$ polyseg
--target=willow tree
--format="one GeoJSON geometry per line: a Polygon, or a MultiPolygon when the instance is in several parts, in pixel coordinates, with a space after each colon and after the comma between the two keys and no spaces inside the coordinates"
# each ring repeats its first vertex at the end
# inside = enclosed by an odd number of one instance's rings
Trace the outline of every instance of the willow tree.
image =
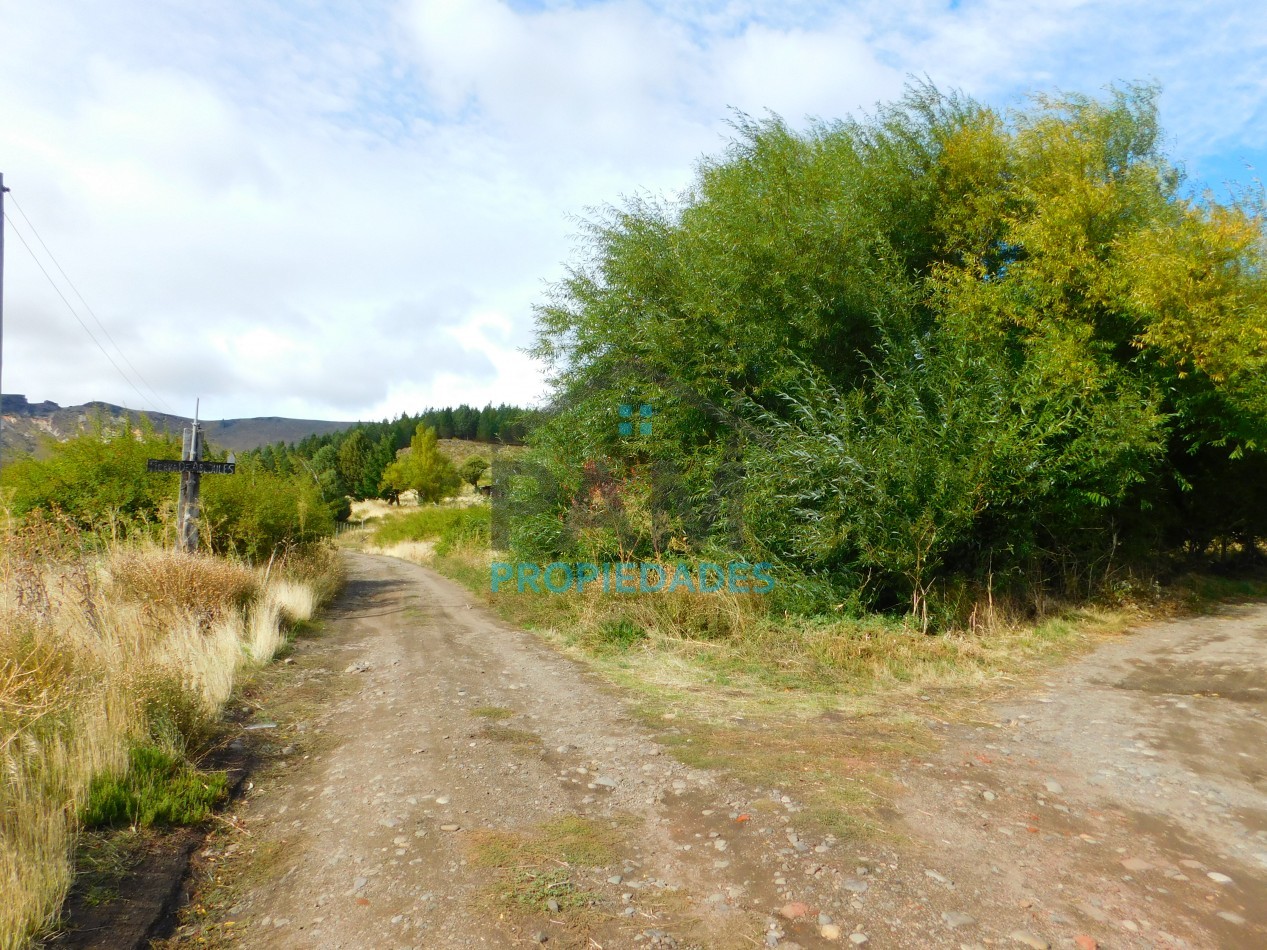
{"type": "Polygon", "coordinates": [[[385,493],[398,495],[404,491],[415,490],[419,504],[438,502],[454,494],[463,482],[450,459],[439,450],[436,430],[419,423],[407,451],[403,453],[383,471],[381,487],[385,493]]]}
{"type": "Polygon", "coordinates": [[[1124,86],[1104,98],[1040,97],[1007,112],[921,85],[873,115],[793,130],[778,118],[737,120],[729,149],[701,162],[693,184],[675,200],[640,198],[606,210],[588,223],[580,257],[538,310],[537,354],[552,367],[555,409],[533,438],[539,463],[555,466],[571,507],[584,506],[595,461],[647,510],[643,546],[658,550],[666,538],[743,549],[923,613],[931,595],[986,576],[1038,588],[1096,584],[1121,556],[1140,558],[1232,540],[1247,553],[1267,531],[1267,504],[1257,494],[1267,437],[1267,302],[1262,218],[1253,204],[1195,195],[1161,147],[1154,87],[1124,86]],[[621,406],[653,405],[653,429],[645,438],[620,429],[621,406]]]}

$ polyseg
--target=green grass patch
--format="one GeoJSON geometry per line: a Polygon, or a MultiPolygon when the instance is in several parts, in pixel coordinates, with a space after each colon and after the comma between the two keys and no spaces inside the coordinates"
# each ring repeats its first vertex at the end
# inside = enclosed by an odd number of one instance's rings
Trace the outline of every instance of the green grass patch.
{"type": "Polygon", "coordinates": [[[1191,575],[1179,582],[1178,588],[1183,594],[1183,606],[1192,610],[1206,609],[1220,602],[1267,598],[1267,580],[1260,576],[1225,576],[1209,573],[1191,575]]]}
{"type": "Polygon", "coordinates": [[[374,544],[383,547],[402,542],[419,541],[436,541],[437,553],[444,554],[454,546],[482,540],[487,544],[491,519],[491,511],[488,505],[471,505],[463,507],[429,506],[399,516],[386,519],[375,528],[372,539],[374,544]]]}
{"type": "Polygon", "coordinates": [[[504,707],[492,706],[479,706],[471,710],[472,715],[492,721],[499,721],[511,718],[514,714],[513,710],[508,709],[504,707]]]}
{"type": "Polygon", "coordinates": [[[648,638],[647,630],[643,626],[624,616],[616,616],[603,621],[598,628],[600,640],[616,650],[625,652],[648,638]]]}
{"type": "Polygon", "coordinates": [[[495,891],[500,902],[536,912],[547,912],[551,900],[556,901],[561,910],[576,910],[594,905],[601,901],[601,895],[577,887],[567,870],[557,868],[552,870],[518,869],[503,875],[495,891]]]}
{"type": "Polygon", "coordinates": [[[128,771],[122,775],[98,775],[91,783],[88,799],[80,813],[85,828],[191,825],[201,823],[227,795],[227,776],[221,772],[199,772],[183,758],[155,745],[136,745],[130,750],[128,771]]]}
{"type": "Polygon", "coordinates": [[[612,863],[617,859],[619,846],[624,837],[619,827],[613,828],[610,822],[603,822],[571,814],[548,822],[528,832],[510,831],[480,831],[472,835],[472,855],[475,864],[482,867],[502,869],[556,865],[559,861],[569,866],[598,867],[612,863]]]}
{"type": "Polygon", "coordinates": [[[528,831],[481,831],[473,834],[470,843],[472,862],[475,866],[494,870],[496,876],[492,892],[498,904],[520,911],[546,912],[550,900],[557,901],[561,909],[575,911],[598,904],[602,896],[577,886],[574,879],[577,869],[600,867],[614,863],[624,838],[620,822],[602,822],[571,814],[548,822],[528,831]]]}

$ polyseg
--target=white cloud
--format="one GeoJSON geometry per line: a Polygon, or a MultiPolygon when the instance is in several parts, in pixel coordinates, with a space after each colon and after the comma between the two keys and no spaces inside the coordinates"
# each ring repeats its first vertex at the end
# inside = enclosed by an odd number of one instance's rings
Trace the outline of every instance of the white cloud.
{"type": "MultiPolygon", "coordinates": [[[[1057,87],[1094,93],[1112,80],[1158,78],[1166,87],[1163,120],[1198,172],[1215,177],[1265,148],[1267,26],[1249,5],[1223,0],[1204,5],[985,0],[951,3],[695,2],[551,0],[534,8],[492,0],[380,0],[365,5],[257,0],[210,5],[129,0],[107,5],[2,0],[6,43],[0,63],[0,167],[19,200],[125,352],[169,404],[186,410],[200,393],[207,415],[381,416],[443,402],[526,401],[540,392],[540,374],[519,350],[531,340],[531,307],[571,253],[572,216],[640,190],[675,191],[688,184],[696,158],[723,146],[730,106],[758,115],[768,108],[797,124],[809,115],[835,118],[892,97],[912,73],[1005,105],[1027,89],[1057,87]]],[[[68,403],[98,398],[134,405],[138,399],[72,321],[15,239],[8,242],[5,390],[68,403]]]]}

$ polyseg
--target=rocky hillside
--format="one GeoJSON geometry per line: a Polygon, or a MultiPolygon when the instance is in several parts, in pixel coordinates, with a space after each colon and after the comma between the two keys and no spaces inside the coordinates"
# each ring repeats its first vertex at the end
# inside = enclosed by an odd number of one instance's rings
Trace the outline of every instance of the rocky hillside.
{"type": "MultiPolygon", "coordinates": [[[[95,402],[65,408],[51,401],[31,403],[25,395],[3,394],[1,406],[3,417],[3,453],[6,458],[38,449],[42,435],[62,441],[74,435],[99,416],[109,425],[139,421],[141,413],[108,403],[95,402]]],[[[274,417],[202,421],[208,442],[218,447],[239,451],[281,441],[294,442],[312,434],[323,434],[347,428],[351,423],[325,420],[305,420],[274,417]]],[[[161,413],[145,413],[156,428],[178,433],[190,423],[189,418],[161,413]]]]}

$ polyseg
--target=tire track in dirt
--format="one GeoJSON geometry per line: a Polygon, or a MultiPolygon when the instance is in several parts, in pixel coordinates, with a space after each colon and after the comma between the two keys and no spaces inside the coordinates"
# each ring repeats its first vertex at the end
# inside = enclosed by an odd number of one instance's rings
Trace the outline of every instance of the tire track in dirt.
{"type": "Polygon", "coordinates": [[[936,725],[942,745],[924,761],[904,761],[894,777],[905,786],[891,836],[864,842],[808,835],[792,795],[677,763],[634,721],[619,694],[533,637],[497,621],[463,588],[423,568],[387,558],[350,554],[348,588],[330,613],[323,637],[304,643],[298,667],[348,685],[305,722],[281,725],[319,737],[320,751],[265,779],[240,813],[256,847],[271,856],[265,881],[255,883],[232,910],[236,946],[290,948],[605,947],[902,947],[1069,946],[1092,937],[1105,947],[1259,947],[1267,945],[1267,875],[1257,861],[1255,823],[1262,815],[1261,746],[1210,755],[1211,746],[1258,741],[1255,685],[1262,683],[1265,610],[1195,625],[1160,625],[1100,651],[1053,677],[1047,694],[998,707],[993,726],[936,725]],[[524,905],[495,896],[506,874],[479,864],[480,842],[536,835],[565,819],[612,832],[615,850],[596,863],[547,861],[585,901],[524,905]],[[1168,663],[1201,670],[1222,663],[1246,699],[1206,697],[1181,710],[1166,686],[1143,688],[1168,663]],[[1151,795],[1167,783],[1185,805],[1196,782],[1227,800],[1200,813],[1226,831],[1222,836],[1151,795]],[[1122,759],[1127,740],[1155,753],[1122,759]]]}
{"type": "Polygon", "coordinates": [[[943,730],[944,749],[909,780],[903,812],[926,845],[946,842],[964,876],[998,905],[1024,908],[1034,933],[1062,935],[1072,928],[1098,936],[1104,947],[1267,947],[1267,634],[1267,606],[1236,607],[1214,616],[1149,625],[1051,674],[1037,694],[994,707],[992,725],[943,730]]]}

